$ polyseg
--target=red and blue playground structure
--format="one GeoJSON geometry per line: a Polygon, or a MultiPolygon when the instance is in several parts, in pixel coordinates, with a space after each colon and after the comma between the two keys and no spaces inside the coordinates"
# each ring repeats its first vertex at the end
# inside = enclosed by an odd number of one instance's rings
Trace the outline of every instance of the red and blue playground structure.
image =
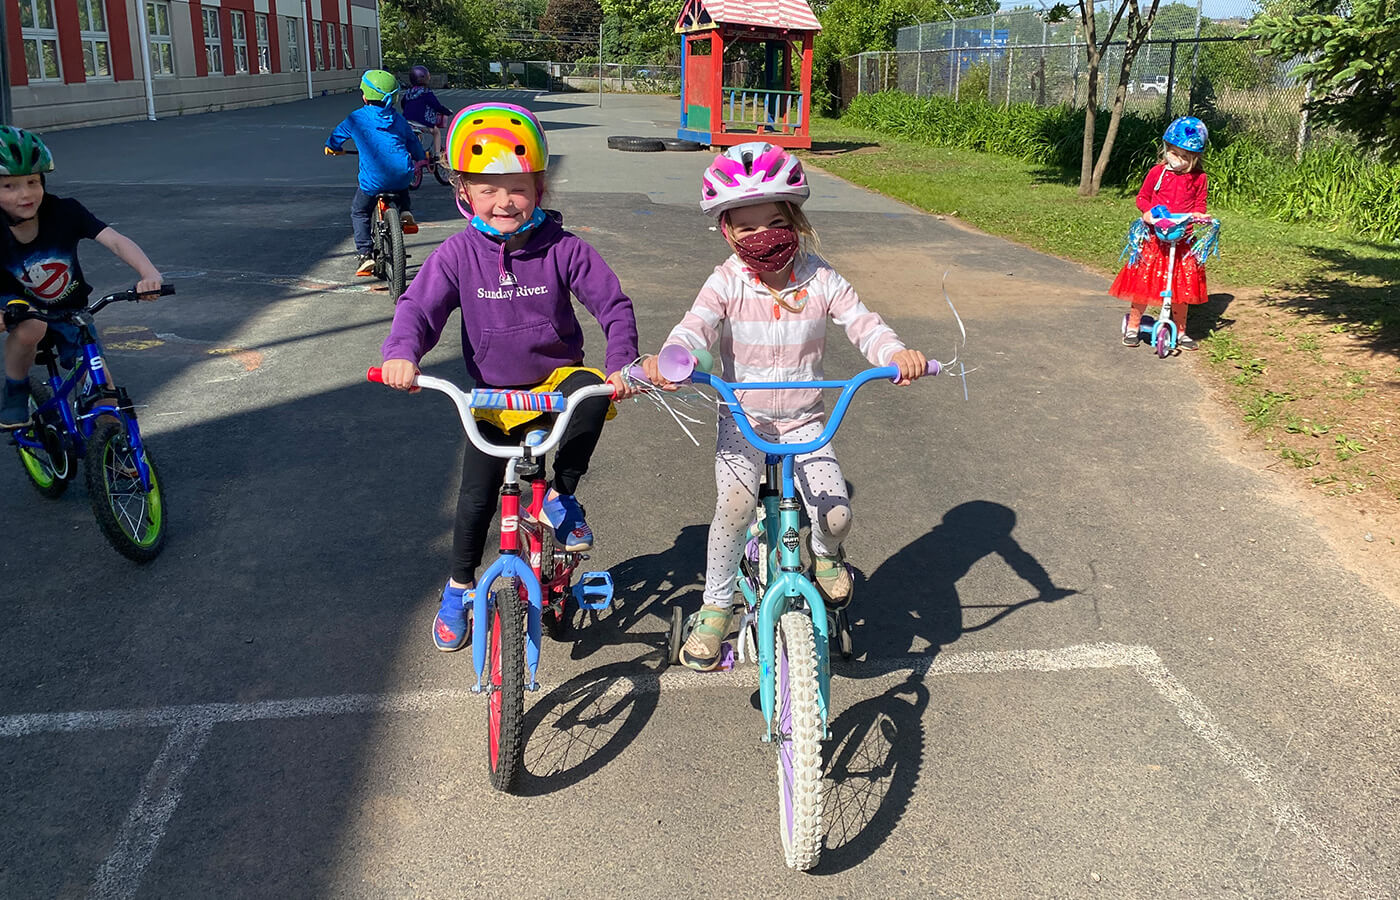
{"type": "Polygon", "coordinates": [[[759,139],[784,148],[809,148],[813,50],[814,37],[822,28],[805,0],[686,0],[674,30],[682,37],[681,72],[681,118],[677,137],[715,147],[725,147],[759,139]],[[765,62],[756,79],[741,77],[737,57],[726,66],[725,54],[745,44],[762,44],[765,62]],[[725,83],[727,73],[732,80],[758,83],[751,86],[725,83]]]}

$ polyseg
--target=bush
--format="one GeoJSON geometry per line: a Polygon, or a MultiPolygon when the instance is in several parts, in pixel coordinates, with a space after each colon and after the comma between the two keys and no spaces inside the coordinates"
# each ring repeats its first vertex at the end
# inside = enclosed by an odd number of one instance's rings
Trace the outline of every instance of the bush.
{"type": "MultiPolygon", "coordinates": [[[[1235,133],[1215,122],[1210,147],[1205,158],[1212,206],[1255,209],[1283,222],[1308,222],[1332,227],[1345,226],[1363,238],[1387,242],[1400,240],[1400,166],[1385,165],[1344,141],[1308,151],[1297,163],[1253,135],[1235,133]]],[[[1071,183],[1079,178],[1085,111],[1062,105],[1041,108],[1031,104],[993,105],[983,99],[958,102],[946,97],[917,98],[895,91],[857,96],[847,109],[842,121],[922,143],[994,153],[1044,165],[1071,183]]],[[[1128,111],[1122,117],[1113,155],[1102,183],[1135,193],[1148,169],[1156,162],[1161,138],[1161,118],[1128,111]]],[[[1108,115],[1099,115],[1096,124],[1100,143],[1107,131],[1108,115]]]]}

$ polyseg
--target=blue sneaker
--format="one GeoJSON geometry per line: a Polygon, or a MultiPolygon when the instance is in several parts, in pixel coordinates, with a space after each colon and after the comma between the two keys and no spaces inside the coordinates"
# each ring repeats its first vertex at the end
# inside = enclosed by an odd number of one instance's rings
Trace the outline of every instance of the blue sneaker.
{"type": "Polygon", "coordinates": [[[468,612],[468,605],[474,605],[474,590],[451,587],[450,581],[443,590],[440,608],[435,619],[433,629],[433,640],[437,649],[444,652],[452,652],[461,649],[471,636],[471,624],[468,612]]]}
{"type": "Polygon", "coordinates": [[[27,381],[6,378],[3,393],[3,404],[0,404],[0,428],[13,430],[28,426],[31,422],[29,407],[29,390],[27,381]]]}
{"type": "Polygon", "coordinates": [[[566,551],[573,552],[585,551],[593,547],[594,535],[585,519],[585,512],[574,495],[559,494],[553,499],[545,501],[542,510],[543,516],[554,529],[556,540],[566,551]]]}

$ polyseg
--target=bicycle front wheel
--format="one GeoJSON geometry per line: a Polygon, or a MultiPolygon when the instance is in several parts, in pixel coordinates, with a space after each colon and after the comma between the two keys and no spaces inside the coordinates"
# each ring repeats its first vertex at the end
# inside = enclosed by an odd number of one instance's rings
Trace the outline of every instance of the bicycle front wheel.
{"type": "Polygon", "coordinates": [[[492,787],[503,792],[512,792],[517,784],[522,758],[524,701],[524,630],[523,611],[518,587],[514,579],[507,579],[497,595],[489,618],[487,657],[487,692],[488,765],[492,787]]]}
{"type": "Polygon", "coordinates": [[[777,690],[773,739],[778,749],[777,770],[779,785],[780,832],[787,866],[802,871],[812,868],[818,860],[822,835],[821,812],[821,723],[819,707],[816,650],[811,619],[799,612],[788,612],[780,619],[776,645],[777,690]]]}
{"type": "Polygon", "coordinates": [[[86,480],[95,517],[106,538],[118,552],[138,563],[148,563],[160,554],[165,538],[166,526],[162,487],[155,466],[147,454],[144,459],[150,475],[149,491],[142,486],[138,466],[138,453],[132,445],[124,422],[104,416],[94,429],[88,444],[86,460],[86,480]]]}
{"type": "Polygon", "coordinates": [[[406,260],[401,217],[398,208],[389,207],[383,212],[387,234],[387,247],[386,274],[391,298],[396,303],[406,287],[406,260]]]}

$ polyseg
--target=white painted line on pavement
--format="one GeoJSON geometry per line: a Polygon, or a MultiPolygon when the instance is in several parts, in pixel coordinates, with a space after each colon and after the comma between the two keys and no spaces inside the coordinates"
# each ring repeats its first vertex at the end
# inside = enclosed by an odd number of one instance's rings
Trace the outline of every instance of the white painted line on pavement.
{"type": "MultiPolygon", "coordinates": [[[[440,690],[384,694],[359,694],[239,703],[221,703],[139,709],[25,714],[0,716],[0,739],[46,733],[79,732],[148,727],[176,728],[146,779],[113,854],[99,877],[99,890],[104,881],[135,886],[179,800],[179,784],[201,750],[214,724],[353,714],[426,712],[468,702],[477,696],[466,690],[440,690]]],[[[1275,780],[1266,763],[1239,743],[1195,695],[1171,673],[1151,646],[1096,643],[1041,650],[979,651],[955,654],[913,655],[837,666],[834,682],[925,679],[932,676],[990,674],[1013,672],[1056,672],[1124,668],[1138,673],[1176,712],[1181,722],[1260,793],[1278,825],[1316,846],[1335,875],[1366,898],[1384,895],[1344,850],[1333,843],[1321,827],[1308,817],[1290,791],[1275,780]],[[859,673],[859,679],[841,675],[842,669],[859,673]]],[[[617,675],[603,696],[723,688],[757,688],[757,667],[746,666],[729,672],[701,673],[681,668],[617,675]]],[[[104,897],[129,896],[121,893],[97,894],[104,897]]]]}
{"type": "Polygon", "coordinates": [[[212,721],[195,719],[184,722],[172,731],[155,761],[142,782],[138,796],[120,830],[112,852],[97,873],[95,884],[89,896],[93,898],[128,898],[135,895],[142,876],[156,849],[180,800],[184,780],[208,741],[213,725],[212,721]]]}

